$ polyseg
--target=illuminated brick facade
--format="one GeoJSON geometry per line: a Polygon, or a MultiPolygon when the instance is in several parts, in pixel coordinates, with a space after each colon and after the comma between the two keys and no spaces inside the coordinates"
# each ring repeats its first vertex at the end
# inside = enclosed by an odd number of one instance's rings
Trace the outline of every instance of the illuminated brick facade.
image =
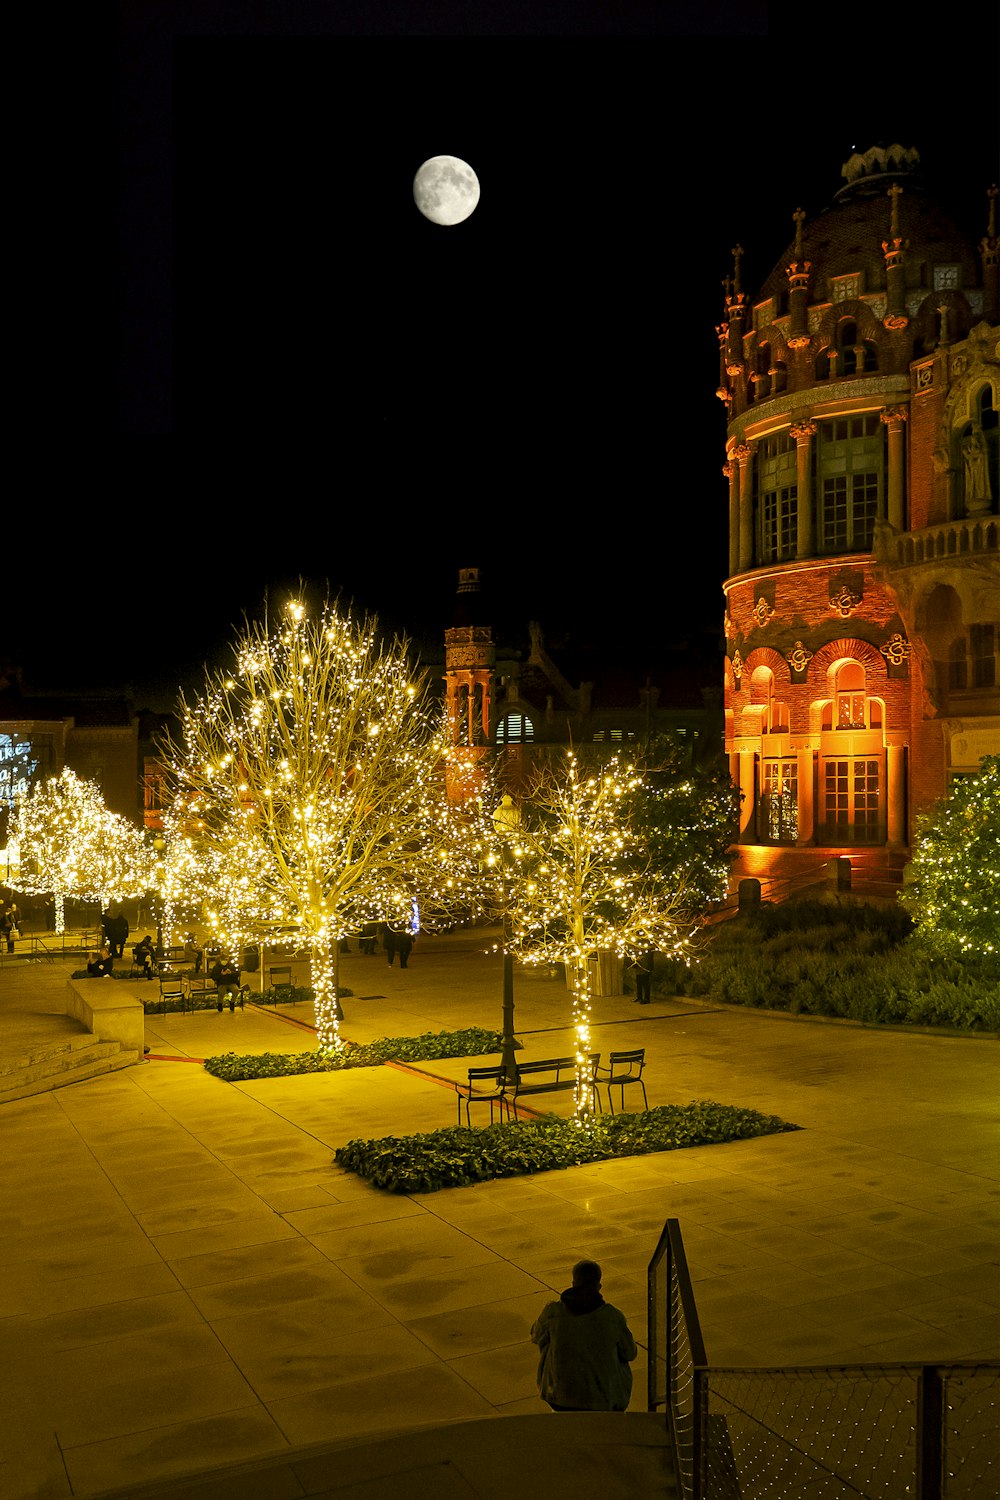
{"type": "Polygon", "coordinates": [[[741,289],[739,246],[719,334],[720,397],[728,408],[725,475],[729,486],[729,578],[726,584],[726,747],[734,779],[743,791],[738,874],[803,873],[831,855],[906,860],[916,812],[945,793],[952,777],[974,771],[984,755],[1000,752],[1000,570],[997,461],[1000,366],[996,188],[984,196],[978,245],[924,190],[917,152],[894,145],[851,157],[833,204],[811,222],[798,210],[794,241],[753,301],[741,289]]]}

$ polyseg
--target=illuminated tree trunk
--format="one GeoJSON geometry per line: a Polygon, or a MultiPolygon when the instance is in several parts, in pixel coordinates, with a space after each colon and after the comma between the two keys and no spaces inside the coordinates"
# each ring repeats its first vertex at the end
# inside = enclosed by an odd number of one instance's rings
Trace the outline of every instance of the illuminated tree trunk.
{"type": "Polygon", "coordinates": [[[575,1115],[577,1119],[590,1110],[592,1101],[589,1085],[590,1020],[591,1013],[590,966],[586,949],[582,900],[572,918],[574,949],[571,965],[572,981],[572,1010],[576,1064],[574,1095],[575,1115]]]}
{"type": "Polygon", "coordinates": [[[329,928],[323,928],[312,947],[310,958],[311,981],[314,992],[314,1017],[319,1051],[336,1052],[341,1046],[338,1022],[344,1017],[339,1000],[339,947],[329,928]]]}
{"type": "Polygon", "coordinates": [[[63,892],[59,891],[53,891],[54,905],[54,929],[56,934],[60,935],[64,933],[65,929],[65,900],[63,892]]]}

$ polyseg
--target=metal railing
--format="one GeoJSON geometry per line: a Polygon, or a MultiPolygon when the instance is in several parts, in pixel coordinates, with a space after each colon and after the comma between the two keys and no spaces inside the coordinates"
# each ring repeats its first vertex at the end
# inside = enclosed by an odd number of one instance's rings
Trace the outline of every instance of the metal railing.
{"type": "Polygon", "coordinates": [[[4,943],[0,942],[0,966],[5,962],[29,960],[44,962],[52,962],[91,953],[98,949],[102,940],[100,930],[96,928],[74,929],[58,933],[24,933],[16,939],[13,953],[6,952],[4,943]]]}
{"type": "Polygon", "coordinates": [[[649,1329],[648,1408],[666,1413],[681,1490],[685,1500],[729,1500],[765,1496],[807,1496],[825,1500],[865,1496],[872,1500],[973,1500],[1000,1492],[1000,1362],[972,1361],[938,1365],[878,1364],[768,1368],[723,1368],[708,1365],[678,1220],[667,1220],[647,1272],[649,1329]]]}

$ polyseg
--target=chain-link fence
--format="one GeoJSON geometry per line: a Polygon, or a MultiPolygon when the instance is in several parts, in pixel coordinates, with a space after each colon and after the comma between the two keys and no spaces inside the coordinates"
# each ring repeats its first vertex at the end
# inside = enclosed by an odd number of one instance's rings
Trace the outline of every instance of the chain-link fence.
{"type": "Polygon", "coordinates": [[[649,1268],[649,1408],[665,1410],[673,1438],[676,1466],[685,1500],[759,1500],[837,1500],[860,1496],[875,1500],[980,1500],[1000,1493],[1000,1361],[936,1366],[898,1364],[784,1368],[722,1369],[707,1365],[678,1223],[669,1220],[649,1268]]]}

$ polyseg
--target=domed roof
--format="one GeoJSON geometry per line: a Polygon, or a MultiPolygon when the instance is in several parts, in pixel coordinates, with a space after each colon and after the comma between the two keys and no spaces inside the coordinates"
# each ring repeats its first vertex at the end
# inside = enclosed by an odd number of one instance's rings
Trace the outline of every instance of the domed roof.
{"type": "MultiPolygon", "coordinates": [[[[933,288],[932,264],[960,265],[960,286],[968,288],[981,286],[981,271],[973,235],[959,227],[950,211],[927,192],[917,150],[894,144],[876,145],[863,152],[856,152],[841,169],[845,182],[827,208],[802,224],[801,243],[794,237],[753,300],[786,294],[788,287],[787,267],[795,260],[811,262],[810,298],[815,302],[833,301],[831,278],[861,272],[863,292],[871,293],[886,287],[886,265],[883,242],[901,238],[906,256],[906,286],[933,288]]],[[[985,229],[986,209],[984,196],[982,211],[985,229]]]]}

